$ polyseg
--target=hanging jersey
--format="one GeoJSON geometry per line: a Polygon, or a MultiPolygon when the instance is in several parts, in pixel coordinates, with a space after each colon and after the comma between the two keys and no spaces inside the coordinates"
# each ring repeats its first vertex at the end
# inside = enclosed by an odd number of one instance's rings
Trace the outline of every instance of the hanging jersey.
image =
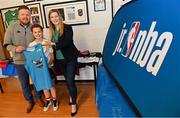
{"type": "Polygon", "coordinates": [[[50,74],[48,70],[48,66],[47,59],[44,54],[44,52],[42,47],[39,43],[38,45],[33,46],[35,47],[30,47],[25,50],[24,53],[26,60],[25,67],[27,71],[32,79],[33,82],[35,86],[37,91],[43,90],[44,89],[48,89],[52,88],[52,80],[50,74]]]}
{"type": "Polygon", "coordinates": [[[13,10],[8,10],[5,14],[5,20],[6,28],[12,23],[13,23],[18,20],[18,11],[16,8],[15,10],[11,11],[13,10]]]}

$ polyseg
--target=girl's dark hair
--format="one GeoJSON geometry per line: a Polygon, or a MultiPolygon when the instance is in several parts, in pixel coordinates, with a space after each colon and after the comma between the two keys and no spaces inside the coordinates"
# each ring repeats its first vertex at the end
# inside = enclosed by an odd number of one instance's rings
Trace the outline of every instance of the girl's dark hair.
{"type": "Polygon", "coordinates": [[[43,30],[43,27],[41,25],[37,24],[33,24],[31,28],[31,31],[33,31],[33,28],[41,28],[39,29],[43,30]]]}

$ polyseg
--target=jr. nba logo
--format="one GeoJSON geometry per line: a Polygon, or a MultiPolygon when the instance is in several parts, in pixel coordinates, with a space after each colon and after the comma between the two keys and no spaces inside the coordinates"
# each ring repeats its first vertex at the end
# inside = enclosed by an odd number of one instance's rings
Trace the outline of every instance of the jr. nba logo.
{"type": "Polygon", "coordinates": [[[134,41],[140,26],[140,22],[136,21],[132,23],[128,36],[122,51],[121,54],[125,57],[127,57],[129,54],[133,46],[133,43],[136,41],[134,41]]]}
{"type": "Polygon", "coordinates": [[[126,23],[124,23],[119,39],[114,50],[112,54],[113,56],[117,53],[120,53],[123,57],[128,58],[133,61],[141,67],[145,67],[146,65],[146,70],[156,76],[164,59],[169,48],[171,44],[173,38],[173,34],[170,32],[164,32],[158,36],[158,31],[155,30],[155,27],[157,22],[155,21],[153,21],[150,27],[149,31],[145,30],[139,30],[140,26],[140,22],[138,21],[134,21],[131,26],[130,30],[128,32],[128,29],[126,27],[126,23]],[[127,33],[127,37],[126,39],[126,35],[127,33]]]}

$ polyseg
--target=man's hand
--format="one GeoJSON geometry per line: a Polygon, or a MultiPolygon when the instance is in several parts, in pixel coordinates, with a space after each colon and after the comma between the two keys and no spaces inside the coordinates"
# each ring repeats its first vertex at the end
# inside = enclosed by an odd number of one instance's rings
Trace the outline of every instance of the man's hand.
{"type": "Polygon", "coordinates": [[[20,53],[26,49],[22,46],[17,46],[15,50],[16,53],[20,53]]]}

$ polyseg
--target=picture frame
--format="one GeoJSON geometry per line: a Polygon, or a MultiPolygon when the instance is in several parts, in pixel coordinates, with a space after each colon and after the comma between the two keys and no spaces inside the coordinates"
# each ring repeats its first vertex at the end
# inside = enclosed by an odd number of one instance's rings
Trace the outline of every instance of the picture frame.
{"type": "Polygon", "coordinates": [[[111,0],[111,7],[112,19],[114,15],[114,0],[111,0]]]}
{"type": "Polygon", "coordinates": [[[44,26],[42,18],[42,14],[41,10],[40,3],[35,3],[33,4],[27,4],[27,8],[28,6],[31,12],[31,23],[34,24],[38,24],[42,26],[43,28],[44,26]]]}
{"type": "Polygon", "coordinates": [[[95,12],[100,11],[105,11],[106,9],[106,0],[93,0],[94,4],[94,10],[95,12]]]}
{"type": "Polygon", "coordinates": [[[49,26],[48,14],[51,9],[58,9],[62,16],[64,24],[65,23],[71,25],[80,25],[89,24],[89,18],[88,9],[87,0],[80,0],[76,1],[72,1],[64,2],[49,4],[45,4],[44,3],[43,8],[45,19],[47,29],[49,26]]]}
{"type": "Polygon", "coordinates": [[[33,2],[36,0],[23,0],[24,3],[28,3],[33,2]]]}
{"type": "Polygon", "coordinates": [[[10,24],[14,23],[14,22],[18,21],[18,10],[19,6],[13,6],[15,7],[4,8],[0,10],[1,11],[1,15],[3,20],[4,29],[6,30],[10,24]]]}

